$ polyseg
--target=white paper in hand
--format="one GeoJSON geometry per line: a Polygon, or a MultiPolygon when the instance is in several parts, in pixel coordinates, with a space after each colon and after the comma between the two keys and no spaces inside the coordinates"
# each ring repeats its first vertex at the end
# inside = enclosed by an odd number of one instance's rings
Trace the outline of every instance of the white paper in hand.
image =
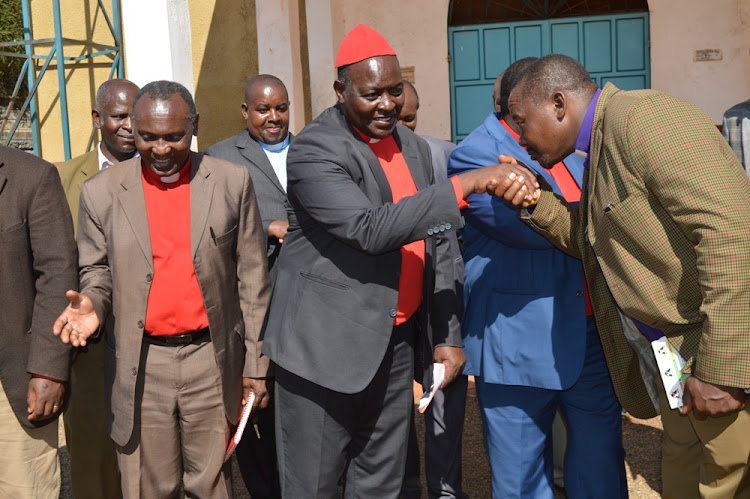
{"type": "Polygon", "coordinates": [[[419,413],[424,413],[437,391],[444,381],[446,365],[442,363],[433,363],[433,382],[429,392],[423,393],[419,403],[418,409],[419,413]]]}
{"type": "Polygon", "coordinates": [[[666,337],[664,336],[656,340],[652,341],[652,347],[665,391],[671,409],[678,409],[682,408],[683,404],[684,384],[685,378],[682,371],[687,363],[681,356],[678,351],[673,348],[666,337]]]}
{"type": "Polygon", "coordinates": [[[245,406],[238,422],[238,424],[234,434],[230,440],[228,447],[225,453],[224,464],[228,461],[235,450],[242,437],[246,425],[252,410],[255,399],[255,393],[251,392],[248,401],[245,406]]]}

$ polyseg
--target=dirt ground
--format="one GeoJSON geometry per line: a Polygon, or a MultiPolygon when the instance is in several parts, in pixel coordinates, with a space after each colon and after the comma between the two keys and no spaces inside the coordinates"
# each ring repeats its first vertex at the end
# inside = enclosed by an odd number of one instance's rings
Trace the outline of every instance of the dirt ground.
{"type": "MultiPolygon", "coordinates": [[[[626,414],[623,418],[623,437],[626,454],[626,470],[630,497],[634,499],[660,498],[661,484],[660,467],[661,451],[660,447],[662,428],[660,419],[640,420],[633,418],[626,414]]],[[[475,392],[470,385],[467,401],[463,446],[463,490],[472,498],[483,499],[491,497],[491,479],[487,454],[484,447],[482,435],[481,420],[475,392]]],[[[61,424],[60,454],[62,473],[61,499],[72,499],[69,472],[67,450],[64,445],[64,435],[61,424]]],[[[235,498],[244,499],[251,498],[244,487],[233,458],[233,474],[235,498]]],[[[423,442],[424,429],[423,418],[419,417],[415,419],[420,442],[423,442]]],[[[427,489],[423,482],[423,490],[427,489]]],[[[565,497],[561,493],[557,497],[565,497]]]]}
{"type": "MultiPolygon", "coordinates": [[[[661,485],[660,463],[661,459],[661,438],[662,428],[660,418],[645,420],[635,419],[626,414],[623,417],[623,439],[626,452],[626,470],[630,499],[651,499],[660,497],[661,485]]],[[[488,457],[483,444],[481,416],[479,410],[475,391],[470,383],[467,401],[463,440],[463,488],[470,498],[484,499],[491,497],[491,478],[488,457]]],[[[417,428],[422,443],[424,427],[422,418],[417,418],[417,428]]],[[[427,489],[423,482],[423,490],[427,489]]],[[[565,497],[562,493],[557,497],[565,497]]]]}

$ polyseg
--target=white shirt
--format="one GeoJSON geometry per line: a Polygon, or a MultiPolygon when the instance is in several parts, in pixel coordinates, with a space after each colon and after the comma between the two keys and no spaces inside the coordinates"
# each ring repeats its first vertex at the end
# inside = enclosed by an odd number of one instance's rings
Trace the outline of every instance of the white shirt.
{"type": "MultiPolygon", "coordinates": [[[[97,148],[98,153],[99,171],[101,171],[115,164],[107,158],[104,154],[102,148],[103,143],[100,142],[97,148]]],[[[139,157],[139,153],[140,152],[136,151],[133,157],[139,157]]]]}
{"type": "Polygon", "coordinates": [[[275,173],[285,193],[287,186],[287,170],[286,166],[288,149],[290,144],[289,134],[288,133],[283,141],[276,144],[271,144],[271,145],[258,141],[258,142],[263,149],[270,162],[275,173]]]}

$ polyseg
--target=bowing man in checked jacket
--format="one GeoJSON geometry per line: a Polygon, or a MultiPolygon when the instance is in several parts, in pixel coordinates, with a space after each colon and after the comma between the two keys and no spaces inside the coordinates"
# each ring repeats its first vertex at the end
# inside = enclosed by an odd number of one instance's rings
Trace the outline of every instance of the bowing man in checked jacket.
{"type": "Polygon", "coordinates": [[[524,220],[565,251],[582,258],[597,324],[615,390],[626,411],[643,418],[661,414],[663,426],[662,476],[664,497],[744,497],[750,495],[750,438],[750,410],[744,402],[750,382],[750,184],[737,159],[709,117],[697,107],[670,95],[651,90],[623,91],[608,83],[600,90],[581,65],[567,56],[549,55],[528,67],[511,93],[509,104],[512,116],[522,129],[520,143],[545,167],[574,151],[586,158],[581,204],[574,207],[545,187],[537,200],[516,203],[524,220]],[[683,408],[670,409],[649,341],[663,335],[686,361],[683,408]]]}

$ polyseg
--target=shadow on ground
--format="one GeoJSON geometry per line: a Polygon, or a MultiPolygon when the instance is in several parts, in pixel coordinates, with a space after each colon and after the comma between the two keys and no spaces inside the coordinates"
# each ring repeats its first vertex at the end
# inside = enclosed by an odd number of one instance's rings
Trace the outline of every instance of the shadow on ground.
{"type": "MultiPolygon", "coordinates": [[[[626,451],[626,470],[630,497],[634,499],[644,499],[659,498],[661,489],[661,474],[660,469],[662,428],[659,418],[648,420],[638,420],[623,414],[623,438],[626,451]]],[[[470,498],[485,499],[491,498],[491,478],[488,459],[483,442],[480,414],[475,393],[470,389],[467,401],[463,446],[463,482],[464,490],[470,498]]],[[[60,456],[62,474],[61,499],[71,499],[68,451],[61,441],[60,456]]],[[[236,463],[236,459],[232,457],[232,467],[234,494],[235,499],[249,499],[250,495],[245,489],[236,463]]],[[[421,416],[416,418],[419,441],[424,443],[424,420],[421,416]]],[[[423,497],[426,498],[426,485],[423,478],[423,497]]],[[[423,449],[419,448],[423,463],[423,449]]],[[[556,497],[565,497],[558,493],[556,497]]]]}
{"type": "Polygon", "coordinates": [[[623,419],[623,440],[626,453],[626,468],[628,475],[628,483],[631,498],[657,498],[661,496],[661,452],[662,428],[660,418],[655,418],[647,420],[639,420],[624,414],[623,419]]]}

